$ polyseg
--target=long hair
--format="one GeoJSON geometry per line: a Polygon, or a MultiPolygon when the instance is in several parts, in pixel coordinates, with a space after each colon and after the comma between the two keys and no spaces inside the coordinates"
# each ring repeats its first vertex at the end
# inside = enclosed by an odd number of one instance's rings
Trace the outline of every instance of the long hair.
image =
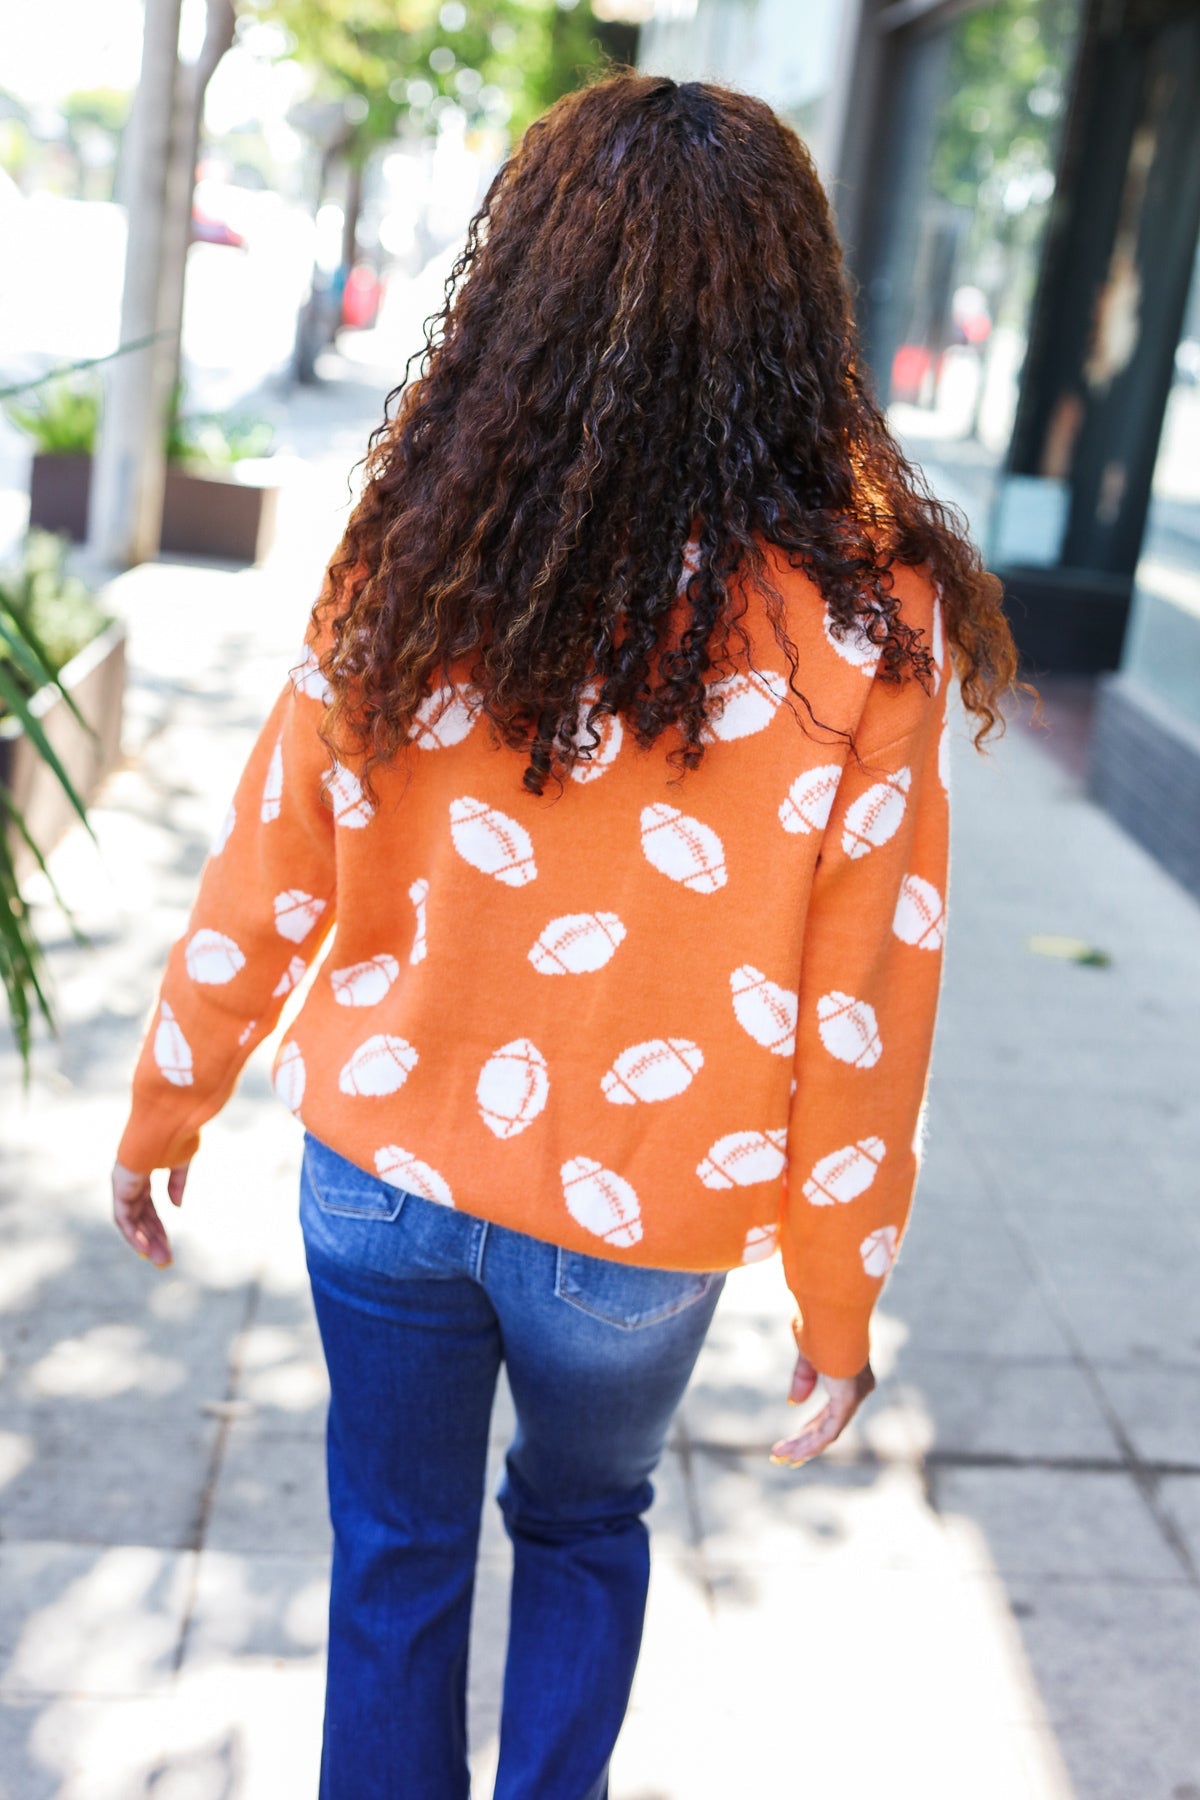
{"type": "Polygon", "coordinates": [[[322,732],[358,749],[364,774],[397,756],[424,696],[465,667],[499,741],[526,754],[525,785],[536,793],[596,744],[595,719],[616,711],[642,746],[672,730],[671,760],[691,769],[703,756],[710,683],[746,643],[744,577],[758,581],[798,699],[797,662],[764,546],[813,578],[837,628],[863,631],[881,650],[878,679],[930,678],[930,649],[900,616],[888,563],[921,564],[941,587],[946,637],[978,745],[999,720],[998,696],[1015,682],[1017,659],[998,580],[892,439],[864,380],[841,257],[826,197],[804,143],[761,101],[720,87],[623,72],[565,96],[531,126],[491,184],[447,283],[446,299],[369,440],[364,483],[313,615],[327,636],[321,662],[332,692],[322,732]]]}

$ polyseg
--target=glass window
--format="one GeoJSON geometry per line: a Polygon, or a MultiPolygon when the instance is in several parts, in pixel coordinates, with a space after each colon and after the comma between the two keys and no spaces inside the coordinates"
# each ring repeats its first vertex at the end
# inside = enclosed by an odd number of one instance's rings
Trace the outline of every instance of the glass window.
{"type": "Polygon", "coordinates": [[[871,284],[870,352],[891,426],[943,496],[964,507],[978,541],[986,544],[998,473],[1010,442],[1043,238],[1055,186],[1055,169],[1072,73],[1080,12],[1079,0],[999,0],[953,19],[911,31],[897,82],[892,185],[883,207],[903,228],[884,222],[877,278],[871,284]]]}
{"type": "Polygon", "coordinates": [[[1200,726],[1200,244],[1198,248],[1156,461],[1150,509],[1135,580],[1135,595],[1122,666],[1195,725],[1200,726]]]}

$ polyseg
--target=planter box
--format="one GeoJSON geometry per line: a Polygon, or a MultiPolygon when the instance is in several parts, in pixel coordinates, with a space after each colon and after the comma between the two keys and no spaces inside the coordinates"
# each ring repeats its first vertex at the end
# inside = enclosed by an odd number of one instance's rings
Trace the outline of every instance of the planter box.
{"type": "MultiPolygon", "coordinates": [[[[176,466],[167,468],[160,550],[169,553],[255,564],[266,558],[274,538],[278,494],[277,471],[265,457],[235,464],[229,473],[202,473],[176,466]]],[[[30,525],[63,534],[76,543],[87,538],[91,457],[36,454],[33,460],[30,495],[30,525]]]]}
{"type": "Polygon", "coordinates": [[[273,543],[278,493],[269,459],[250,459],[233,467],[229,474],[201,474],[176,466],[167,470],[160,547],[163,552],[256,564],[264,559],[273,543]]]}
{"type": "MultiPolygon", "coordinates": [[[[60,678],[96,736],[83,730],[55,689],[47,687],[34,697],[32,705],[76,789],[86,802],[120,760],[122,713],[125,678],[126,626],[116,620],[64,667],[60,678]]],[[[76,816],[53,774],[45,767],[14,718],[0,720],[0,784],[7,788],[43,854],[48,853],[76,816]]],[[[13,829],[13,849],[19,880],[37,866],[28,848],[13,829]]]]}
{"type": "Polygon", "coordinates": [[[86,455],[60,455],[38,452],[33,457],[30,490],[30,526],[61,534],[78,543],[86,541],[92,458],[86,455]]]}

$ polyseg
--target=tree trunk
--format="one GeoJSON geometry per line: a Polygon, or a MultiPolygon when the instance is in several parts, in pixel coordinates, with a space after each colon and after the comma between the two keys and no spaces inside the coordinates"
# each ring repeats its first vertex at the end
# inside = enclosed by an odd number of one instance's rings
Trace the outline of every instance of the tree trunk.
{"type": "Polygon", "coordinates": [[[235,16],[232,0],[208,0],[206,35],[196,62],[182,65],[179,70],[167,198],[162,279],[159,294],[159,328],[167,334],[157,348],[167,364],[166,389],[169,401],[176,391],[181,375],[181,336],[195,178],[201,140],[204,98],[207,86],[234,38],[235,16]]]}
{"type": "MultiPolygon", "coordinates": [[[[293,380],[300,386],[317,385],[316,358],[329,341],[330,301],[327,277],[314,263],[310,292],[299,309],[292,363],[293,380]]],[[[345,151],[345,138],[339,137],[326,143],[321,151],[313,209],[314,218],[319,212],[329,185],[331,170],[338,155],[345,151]]]]}
{"type": "MultiPolygon", "coordinates": [[[[107,363],[103,415],[95,454],[88,537],[95,556],[106,566],[127,567],[155,555],[159,538],[165,470],[163,441],[170,366],[152,343],[107,363]]],[[[128,232],[120,329],[122,345],[148,338],[158,330],[170,151],[175,97],[181,0],[146,0],[141,74],[127,129],[122,184],[128,232]]]]}
{"type": "Polygon", "coordinates": [[[341,259],[347,272],[354,267],[357,257],[358,226],[362,208],[364,180],[364,166],[361,154],[352,152],[348,162],[341,259]]]}

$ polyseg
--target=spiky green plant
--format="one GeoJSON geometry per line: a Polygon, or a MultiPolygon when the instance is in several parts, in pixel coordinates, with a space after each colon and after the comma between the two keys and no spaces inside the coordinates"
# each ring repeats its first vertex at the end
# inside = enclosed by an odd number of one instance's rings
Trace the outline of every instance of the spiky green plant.
{"type": "MultiPolygon", "coordinates": [[[[91,832],[85,805],[48,738],[32,698],[48,686],[56,689],[82,728],[94,736],[58,674],[71,645],[70,634],[52,648],[39,626],[39,616],[59,629],[62,623],[61,607],[80,608],[79,584],[63,574],[63,547],[43,534],[31,534],[20,565],[0,577],[0,720],[13,721],[51,772],[86,828],[91,832]]],[[[31,909],[21,892],[14,853],[17,840],[23,842],[50,884],[52,894],[79,941],[81,936],[49,873],[43,853],[4,782],[0,780],[0,974],[13,1034],[27,1080],[29,1076],[33,1021],[38,1014],[55,1029],[44,955],[35,932],[31,909]]],[[[90,636],[103,618],[92,608],[90,636]]]]}

